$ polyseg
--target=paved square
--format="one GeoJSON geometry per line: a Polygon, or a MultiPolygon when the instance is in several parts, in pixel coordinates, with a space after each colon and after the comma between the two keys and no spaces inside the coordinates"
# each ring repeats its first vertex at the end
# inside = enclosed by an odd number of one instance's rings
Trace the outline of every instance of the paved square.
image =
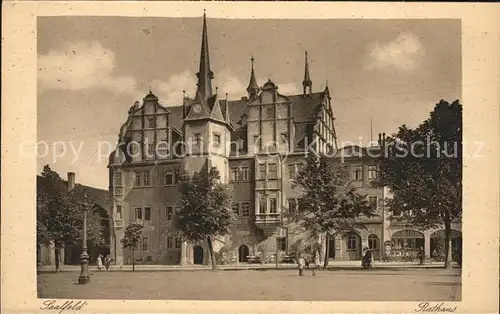
{"type": "Polygon", "coordinates": [[[251,270],[219,271],[215,272],[204,270],[198,271],[128,272],[91,272],[91,284],[84,286],[76,284],[79,272],[44,273],[38,275],[38,296],[42,298],[107,299],[115,299],[206,300],[249,300],[324,301],[461,301],[461,275],[459,269],[448,270],[440,269],[412,269],[334,270],[320,271],[314,278],[308,270],[303,277],[299,277],[296,270],[251,270]]]}

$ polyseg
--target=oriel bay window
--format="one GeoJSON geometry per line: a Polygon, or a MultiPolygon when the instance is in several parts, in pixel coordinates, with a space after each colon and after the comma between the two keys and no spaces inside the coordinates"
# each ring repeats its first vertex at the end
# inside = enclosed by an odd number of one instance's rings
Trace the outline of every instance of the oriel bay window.
{"type": "Polygon", "coordinates": [[[266,177],[266,165],[264,164],[259,164],[259,179],[265,179],[266,177]]]}
{"type": "Polygon", "coordinates": [[[270,198],[269,201],[269,212],[273,214],[277,213],[277,199],[275,198],[270,198]]]}
{"type": "Polygon", "coordinates": [[[259,213],[263,214],[266,213],[267,205],[267,199],[263,198],[262,197],[259,201],[259,213]]]}
{"type": "Polygon", "coordinates": [[[277,164],[275,163],[271,163],[267,166],[269,166],[269,178],[272,179],[276,179],[278,177],[277,172],[277,164]]]}

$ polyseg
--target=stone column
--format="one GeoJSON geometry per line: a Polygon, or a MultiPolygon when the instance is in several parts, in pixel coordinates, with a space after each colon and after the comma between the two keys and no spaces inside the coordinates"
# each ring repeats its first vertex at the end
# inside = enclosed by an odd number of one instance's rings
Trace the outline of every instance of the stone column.
{"type": "Polygon", "coordinates": [[[115,254],[116,258],[115,263],[116,265],[123,266],[124,264],[124,257],[123,246],[120,241],[121,238],[123,238],[123,231],[121,230],[117,232],[116,233],[116,238],[114,239],[115,243],[115,254]]]}
{"type": "Polygon", "coordinates": [[[187,243],[186,241],[182,241],[181,244],[180,266],[188,264],[187,263],[187,243]]]}
{"type": "Polygon", "coordinates": [[[430,250],[430,237],[431,233],[430,231],[426,231],[425,233],[424,231],[424,244],[425,256],[430,258],[431,253],[430,250]]]}

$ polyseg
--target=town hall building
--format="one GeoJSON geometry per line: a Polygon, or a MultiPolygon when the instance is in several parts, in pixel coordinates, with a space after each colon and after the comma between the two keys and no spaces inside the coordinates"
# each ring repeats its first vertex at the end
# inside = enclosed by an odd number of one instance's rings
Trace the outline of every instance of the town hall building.
{"type": "MultiPolygon", "coordinates": [[[[179,199],[176,174],[179,170],[198,171],[205,165],[217,167],[223,182],[232,187],[232,210],[238,218],[230,235],[215,240],[214,249],[232,255],[236,263],[248,263],[248,257],[265,250],[285,256],[289,250],[290,230],[284,227],[283,213],[295,209],[302,192],[293,184],[293,178],[305,163],[305,150],[312,149],[320,153],[335,153],[334,161],[348,150],[351,157],[343,159],[351,165],[353,183],[377,208],[378,217],[358,218],[362,228],[357,232],[334,236],[329,241],[329,258],[343,260],[360,260],[363,246],[369,247],[375,251],[376,258],[382,258],[386,243],[398,243],[415,248],[422,246],[429,255],[433,235],[439,230],[420,232],[393,224],[380,203],[389,194],[388,190],[371,187],[370,181],[376,178],[378,160],[363,154],[365,148],[354,146],[338,148],[333,105],[328,86],[314,92],[306,51],[301,93],[296,95],[284,95],[279,92],[279,86],[270,79],[261,86],[256,79],[253,56],[251,60],[248,86],[240,99],[232,100],[211,86],[215,74],[210,67],[207,21],[203,16],[200,59],[196,95],[192,98],[184,97],[183,104],[176,106],[164,106],[152,90],[139,102],[130,107],[127,119],[120,129],[117,148],[109,157],[109,187],[112,198],[111,227],[111,253],[117,265],[132,264],[132,254],[121,245],[120,241],[128,224],[139,221],[144,227],[139,247],[135,253],[136,263],[173,264],[208,264],[210,260],[206,243],[189,243],[181,239],[172,224],[179,199]]],[[[459,238],[461,226],[454,226],[459,238]]]]}

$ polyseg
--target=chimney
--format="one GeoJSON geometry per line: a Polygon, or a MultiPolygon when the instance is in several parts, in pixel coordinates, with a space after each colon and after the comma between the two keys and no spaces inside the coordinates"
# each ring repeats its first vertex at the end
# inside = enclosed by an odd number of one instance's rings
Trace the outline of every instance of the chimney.
{"type": "Polygon", "coordinates": [[[67,175],[68,180],[67,185],[68,192],[70,191],[74,188],[75,184],[75,173],[73,172],[68,172],[67,175]]]}

